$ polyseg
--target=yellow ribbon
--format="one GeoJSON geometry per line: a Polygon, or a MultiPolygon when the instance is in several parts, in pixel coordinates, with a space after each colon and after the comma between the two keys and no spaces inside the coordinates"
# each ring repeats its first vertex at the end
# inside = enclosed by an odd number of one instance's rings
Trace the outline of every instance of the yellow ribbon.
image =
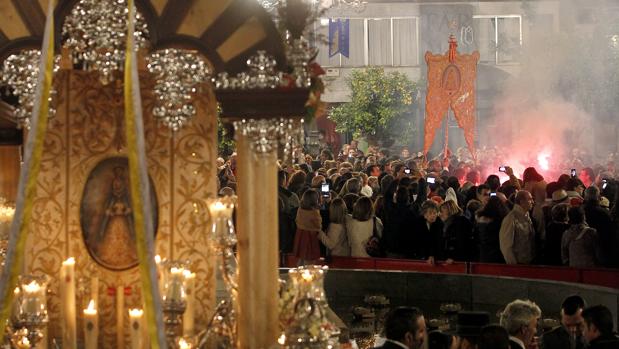
{"type": "Polygon", "coordinates": [[[132,205],[134,209],[133,214],[138,256],[147,326],[151,340],[151,347],[155,349],[166,348],[162,316],[161,301],[159,296],[158,283],[154,281],[156,277],[156,270],[153,253],[153,228],[150,222],[151,216],[149,194],[149,184],[146,166],[143,125],[139,81],[136,64],[134,39],[135,17],[134,0],[128,0],[129,14],[124,72],[124,91],[126,135],[132,205]]]}
{"type": "MultiPolygon", "coordinates": [[[[0,324],[5,324],[10,315],[14,297],[13,290],[16,286],[22,267],[27,236],[33,208],[38,174],[39,174],[44,142],[47,130],[49,106],[49,99],[52,85],[54,57],[54,0],[49,0],[44,38],[42,45],[36,96],[31,119],[31,128],[28,134],[25,151],[25,160],[19,183],[15,214],[11,225],[8,250],[4,268],[0,282],[0,294],[3,300],[0,315],[0,324]]],[[[5,334],[4,327],[1,332],[5,334]]]]}

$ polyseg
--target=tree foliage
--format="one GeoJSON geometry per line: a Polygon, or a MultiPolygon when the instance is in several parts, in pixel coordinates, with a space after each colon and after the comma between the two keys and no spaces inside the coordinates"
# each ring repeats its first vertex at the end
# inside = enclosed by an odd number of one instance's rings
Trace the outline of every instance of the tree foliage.
{"type": "Polygon", "coordinates": [[[218,117],[217,124],[218,148],[218,155],[226,157],[235,152],[236,144],[234,140],[231,135],[230,129],[226,128],[218,117]]]}
{"type": "Polygon", "coordinates": [[[345,103],[332,109],[330,117],[337,125],[335,129],[339,132],[352,132],[355,137],[364,136],[370,139],[389,139],[406,136],[412,127],[412,107],[417,91],[417,84],[409,79],[405,74],[398,72],[385,73],[383,68],[374,67],[361,70],[353,70],[348,82],[351,93],[351,102],[345,103]]]}

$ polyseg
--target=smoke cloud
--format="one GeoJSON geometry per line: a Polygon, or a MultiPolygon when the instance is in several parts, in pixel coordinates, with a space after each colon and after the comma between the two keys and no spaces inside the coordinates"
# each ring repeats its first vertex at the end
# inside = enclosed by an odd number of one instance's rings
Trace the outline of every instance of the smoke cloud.
{"type": "MultiPolygon", "coordinates": [[[[484,135],[490,145],[507,148],[503,161],[520,173],[525,167],[533,166],[545,173],[560,171],[564,172],[574,165],[574,158],[580,158],[586,163],[579,166],[601,163],[607,159],[610,152],[616,151],[617,138],[616,127],[617,87],[619,75],[612,70],[619,68],[617,61],[617,43],[619,36],[613,33],[617,16],[611,10],[598,7],[594,9],[582,7],[583,2],[561,2],[561,27],[559,31],[550,31],[531,25],[522,50],[520,75],[507,79],[499,98],[495,99],[493,116],[488,122],[495,125],[491,134],[484,135]],[[583,13],[588,14],[594,18],[583,18],[583,13]]],[[[533,23],[538,14],[534,8],[526,8],[524,23],[533,23]]]]}

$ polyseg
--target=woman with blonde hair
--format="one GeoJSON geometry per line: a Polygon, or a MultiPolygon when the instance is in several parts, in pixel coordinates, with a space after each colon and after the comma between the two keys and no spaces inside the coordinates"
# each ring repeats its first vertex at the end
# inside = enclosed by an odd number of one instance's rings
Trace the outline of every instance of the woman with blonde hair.
{"type": "Polygon", "coordinates": [[[472,223],[462,214],[462,210],[455,201],[450,200],[442,203],[439,210],[439,216],[444,224],[443,228],[444,254],[449,264],[454,261],[472,261],[476,260],[477,253],[476,242],[474,236],[472,223]]]}
{"type": "Polygon", "coordinates": [[[347,213],[347,208],[344,200],[340,198],[336,198],[331,203],[329,209],[329,223],[326,234],[320,230],[318,237],[323,244],[328,248],[329,255],[336,256],[350,256],[350,247],[348,241],[346,230],[345,221],[347,213]]]}

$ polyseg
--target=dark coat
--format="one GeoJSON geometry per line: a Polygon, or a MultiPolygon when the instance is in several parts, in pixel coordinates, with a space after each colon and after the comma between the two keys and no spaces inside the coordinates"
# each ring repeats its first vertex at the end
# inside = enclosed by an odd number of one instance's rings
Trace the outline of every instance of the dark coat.
{"type": "Polygon", "coordinates": [[[613,235],[616,229],[613,224],[611,217],[608,211],[601,207],[597,202],[588,201],[583,204],[587,224],[592,228],[596,230],[598,234],[599,244],[601,248],[600,252],[601,264],[605,266],[608,266],[612,257],[612,250],[614,239],[613,235]]]}
{"type": "Polygon", "coordinates": [[[401,349],[403,348],[394,343],[390,342],[385,342],[383,346],[377,347],[374,349],[401,349]]]}
{"type": "Polygon", "coordinates": [[[471,222],[465,217],[461,215],[451,216],[445,223],[444,221],[443,235],[445,259],[452,259],[456,261],[473,261],[477,260],[476,242],[473,233],[473,227],[471,222]]]}
{"type": "Polygon", "coordinates": [[[510,339],[509,341],[510,347],[512,349],[522,349],[522,348],[519,344],[514,341],[510,339]]]}
{"type": "Polygon", "coordinates": [[[589,343],[589,345],[586,349],[619,349],[619,338],[615,335],[605,335],[597,338],[589,343]]]}
{"type": "MultiPolygon", "coordinates": [[[[564,326],[559,326],[543,334],[540,340],[540,349],[570,349],[570,335],[564,326]]],[[[585,345],[584,340],[582,340],[576,343],[576,349],[584,349],[585,345]]]]}
{"type": "Polygon", "coordinates": [[[429,229],[424,217],[420,216],[415,219],[412,236],[413,240],[407,253],[407,258],[416,259],[426,259],[432,256],[437,260],[444,259],[443,252],[443,224],[441,220],[437,218],[435,222],[431,224],[429,229]]]}
{"type": "Polygon", "coordinates": [[[386,218],[383,233],[383,242],[387,252],[404,255],[409,250],[412,243],[412,229],[414,221],[414,215],[411,210],[409,205],[401,204],[396,204],[394,205],[386,205],[386,218]]]}
{"type": "Polygon", "coordinates": [[[545,265],[554,265],[559,266],[563,265],[562,261],[561,252],[561,243],[564,232],[571,226],[567,223],[557,222],[554,221],[546,226],[546,239],[543,250],[544,260],[545,265]]]}
{"type": "Polygon", "coordinates": [[[499,233],[501,228],[502,219],[490,219],[486,217],[478,217],[475,226],[479,248],[479,261],[483,263],[505,263],[500,247],[499,233]]]}

